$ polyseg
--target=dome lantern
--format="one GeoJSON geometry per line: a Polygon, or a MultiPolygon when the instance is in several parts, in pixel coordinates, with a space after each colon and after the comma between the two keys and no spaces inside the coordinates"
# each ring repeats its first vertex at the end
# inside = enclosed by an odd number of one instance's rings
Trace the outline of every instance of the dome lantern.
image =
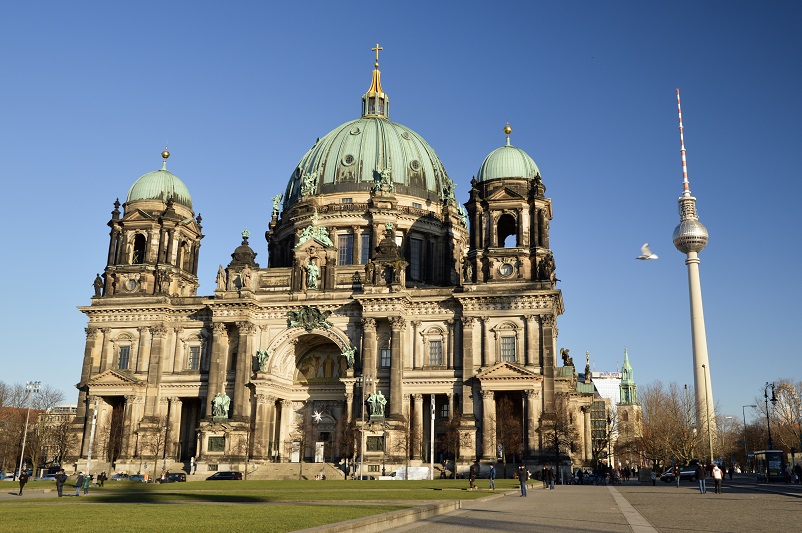
{"type": "Polygon", "coordinates": [[[389,118],[389,96],[383,92],[380,79],[379,60],[379,52],[384,49],[377,44],[372,50],[375,51],[376,55],[372,77],[371,85],[367,92],[362,96],[362,117],[368,117],[389,118]]]}

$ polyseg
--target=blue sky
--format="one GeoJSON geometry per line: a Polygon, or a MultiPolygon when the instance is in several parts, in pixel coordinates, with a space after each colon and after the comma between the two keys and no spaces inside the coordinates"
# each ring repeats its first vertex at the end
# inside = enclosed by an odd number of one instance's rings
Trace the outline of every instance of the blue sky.
{"type": "Polygon", "coordinates": [[[5,283],[0,350],[0,379],[8,383],[39,380],[63,389],[72,403],[83,357],[85,318],[75,306],[89,304],[94,276],[105,267],[110,210],[140,175],[159,168],[166,140],[172,154],[168,167],[188,185],[205,231],[200,264],[201,294],[211,294],[218,263],[227,264],[244,228],[251,230],[258,261],[266,265],[266,243],[260,238],[268,224],[272,196],[283,190],[296,163],[317,138],[359,114],[360,98],[369,85],[374,43],[380,42],[383,86],[392,99],[392,119],[414,129],[433,146],[457,186],[457,199],[467,201],[468,182],[489,152],[502,144],[505,120],[513,126],[512,143],[526,150],[538,164],[554,206],[551,239],[567,312],[558,321],[560,347],[569,347],[576,358],[588,350],[595,370],[614,370],[627,346],[639,385],[657,380],[693,384],[686,266],[670,240],[678,219],[681,173],[675,90],[681,88],[690,183],[711,242],[701,254],[701,273],[714,397],[723,414],[736,415],[760,393],[765,382],[784,377],[802,380],[799,342],[795,334],[801,317],[800,232],[802,87],[802,5],[795,2],[405,2],[394,5],[348,2],[139,2],[18,2],[3,6],[0,18],[0,102],[1,221],[5,243],[1,271],[5,283]],[[660,260],[635,262],[641,244],[648,241],[660,260]]]}

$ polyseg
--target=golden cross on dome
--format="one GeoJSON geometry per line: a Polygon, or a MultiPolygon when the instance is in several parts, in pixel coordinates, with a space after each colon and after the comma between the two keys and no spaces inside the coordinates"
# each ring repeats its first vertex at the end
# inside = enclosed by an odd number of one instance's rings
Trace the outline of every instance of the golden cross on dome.
{"type": "Polygon", "coordinates": [[[376,53],[376,61],[378,64],[379,58],[379,52],[383,50],[383,48],[377,43],[375,47],[370,50],[377,52],[376,53]]]}

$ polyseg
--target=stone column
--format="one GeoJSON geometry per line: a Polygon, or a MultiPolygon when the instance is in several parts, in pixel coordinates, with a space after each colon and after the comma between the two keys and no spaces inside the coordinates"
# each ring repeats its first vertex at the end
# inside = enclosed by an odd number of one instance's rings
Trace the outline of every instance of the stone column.
{"type": "Polygon", "coordinates": [[[346,401],[346,423],[351,423],[353,419],[353,406],[354,396],[353,392],[346,392],[345,403],[346,401]]]}
{"type": "Polygon", "coordinates": [[[410,322],[412,326],[412,368],[417,369],[422,367],[422,361],[419,360],[420,354],[418,348],[419,343],[418,338],[418,328],[421,326],[422,322],[418,320],[414,320],[410,322]]]}
{"type": "Polygon", "coordinates": [[[182,371],[185,367],[184,358],[184,344],[180,338],[183,331],[183,327],[176,327],[173,329],[175,338],[174,351],[173,364],[171,369],[173,373],[182,371]]]}
{"type": "Polygon", "coordinates": [[[521,237],[518,246],[526,248],[530,246],[530,234],[529,236],[530,224],[529,210],[528,206],[526,208],[519,211],[520,219],[519,226],[519,230],[521,237]]]}
{"type": "Polygon", "coordinates": [[[423,438],[423,394],[415,394],[413,397],[414,403],[413,410],[414,422],[412,432],[411,460],[420,460],[423,438]]]}
{"type": "Polygon", "coordinates": [[[228,340],[227,329],[224,323],[214,323],[212,327],[213,328],[212,351],[210,361],[210,366],[208,376],[206,406],[205,412],[207,418],[212,418],[212,402],[217,393],[221,392],[224,388],[225,364],[227,354],[228,340]]]}
{"type": "Polygon", "coordinates": [[[289,462],[291,457],[290,439],[293,408],[293,401],[286,399],[281,399],[281,415],[279,444],[278,448],[283,462],[289,462]]]}
{"type": "Polygon", "coordinates": [[[180,434],[182,407],[182,399],[177,397],[169,397],[169,439],[168,457],[178,461],[179,458],[180,434]]]}
{"type": "Polygon", "coordinates": [[[446,345],[444,348],[444,355],[446,368],[451,369],[455,368],[454,359],[454,319],[449,319],[444,322],[447,332],[446,339],[446,345]]]}
{"type": "Polygon", "coordinates": [[[453,394],[454,393],[451,392],[447,393],[448,411],[448,419],[450,422],[453,418],[453,407],[454,409],[453,400],[453,394]]]}
{"type": "Polygon", "coordinates": [[[253,324],[249,322],[238,322],[237,324],[239,331],[239,342],[235,373],[235,383],[233,403],[233,418],[239,420],[250,420],[250,391],[247,387],[252,368],[252,357],[254,341],[254,336],[257,332],[257,327],[253,324]]]}
{"type": "Polygon", "coordinates": [[[482,452],[484,460],[492,460],[496,457],[495,442],[495,406],[494,391],[482,390],[481,392],[483,403],[483,416],[482,431],[483,439],[482,452]]]}
{"type": "Polygon", "coordinates": [[[589,460],[593,458],[592,439],[591,406],[584,406],[582,410],[584,422],[584,459],[589,460]]]}
{"type": "Polygon", "coordinates": [[[402,399],[403,392],[402,388],[403,372],[403,352],[402,333],[406,327],[406,321],[401,317],[390,317],[392,331],[391,338],[391,354],[389,416],[397,419],[401,417],[403,412],[402,399]]]}
{"type": "Polygon", "coordinates": [[[362,341],[362,376],[376,376],[376,353],[377,348],[376,341],[376,322],[374,318],[362,318],[362,328],[363,332],[362,341]]]}
{"type": "MultiPolygon", "coordinates": [[[[85,328],[86,338],[86,342],[81,374],[81,383],[85,383],[91,378],[93,364],[92,363],[97,354],[100,337],[98,328],[91,327],[85,328]]],[[[83,419],[86,415],[86,391],[80,390],[77,410],[76,415],[77,420],[83,419]]]]}
{"type": "Polygon", "coordinates": [[[526,337],[525,360],[525,365],[528,367],[539,364],[539,321],[537,315],[526,315],[526,337]]]}
{"type": "Polygon", "coordinates": [[[254,457],[265,459],[270,456],[269,443],[269,429],[271,424],[269,423],[268,410],[270,396],[258,392],[255,397],[256,401],[255,426],[256,430],[253,436],[253,452],[254,457]]]}
{"type": "Polygon", "coordinates": [[[464,423],[475,424],[473,397],[472,387],[473,385],[474,363],[473,358],[473,328],[475,321],[475,317],[462,317],[463,330],[462,343],[462,414],[464,423]]]}
{"type": "Polygon", "coordinates": [[[161,379],[162,356],[164,348],[164,343],[167,333],[167,329],[163,326],[155,326],[151,328],[152,342],[150,359],[148,369],[147,383],[145,403],[145,416],[150,418],[157,416],[157,402],[159,395],[159,386],[161,379]]]}
{"type": "Polygon", "coordinates": [[[110,367],[110,362],[113,357],[112,353],[111,328],[106,327],[101,329],[103,335],[103,339],[100,356],[97,369],[98,373],[104,371],[110,367]]]}
{"type": "Polygon", "coordinates": [[[537,431],[540,424],[540,409],[538,405],[539,397],[536,390],[529,389],[524,391],[527,409],[527,428],[528,452],[530,455],[539,451],[540,447],[537,431]]]}
{"type": "Polygon", "coordinates": [[[491,348],[490,343],[489,318],[488,316],[481,317],[482,323],[482,343],[481,364],[483,367],[492,365],[495,361],[491,348]]]}
{"type": "MultiPolygon", "coordinates": [[[[95,407],[95,401],[98,400],[98,413],[100,410],[103,402],[100,398],[94,395],[90,395],[88,398],[88,405],[86,421],[83,428],[84,435],[82,440],[83,448],[81,451],[81,457],[84,458],[88,456],[92,423],[95,407]]],[[[93,454],[94,458],[98,456],[97,450],[101,450],[101,447],[97,445],[99,435],[97,425],[96,428],[93,454]]],[[[101,420],[98,415],[97,424],[100,424],[101,420]]]]}
{"type": "Polygon", "coordinates": [[[555,411],[554,400],[554,384],[556,365],[555,361],[556,339],[556,321],[554,315],[544,315],[541,319],[543,330],[543,347],[544,359],[543,363],[544,385],[544,407],[548,413],[552,413],[555,411]]]}
{"type": "Polygon", "coordinates": [[[359,230],[359,226],[352,226],[352,232],[354,245],[353,252],[353,264],[361,264],[361,236],[359,230]]]}

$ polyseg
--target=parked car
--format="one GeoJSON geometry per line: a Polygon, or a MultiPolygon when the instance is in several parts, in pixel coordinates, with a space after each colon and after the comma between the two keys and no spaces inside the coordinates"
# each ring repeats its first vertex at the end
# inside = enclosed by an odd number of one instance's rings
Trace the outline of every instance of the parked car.
{"type": "Polygon", "coordinates": [[[136,474],[134,475],[129,475],[127,479],[129,480],[127,481],[147,483],[146,482],[144,475],[136,474]]]}
{"type": "MultiPolygon", "coordinates": [[[[691,464],[693,465],[683,466],[679,467],[680,471],[680,480],[696,481],[696,470],[697,464],[691,464]]],[[[661,475],[660,479],[665,482],[669,483],[675,481],[675,477],[672,466],[661,475]]]]}
{"type": "Polygon", "coordinates": [[[156,480],[156,483],[163,483],[182,482],[186,482],[186,473],[167,473],[166,477],[163,479],[160,478],[156,480]]]}
{"type": "Polygon", "coordinates": [[[129,480],[129,478],[128,474],[120,473],[118,473],[111,476],[110,480],[113,481],[124,481],[129,480]]]}
{"type": "Polygon", "coordinates": [[[56,477],[56,474],[46,474],[41,477],[33,479],[35,480],[33,481],[54,481],[56,477]]]}
{"type": "Polygon", "coordinates": [[[206,478],[206,480],[242,480],[242,472],[226,471],[220,471],[206,478]]]}

